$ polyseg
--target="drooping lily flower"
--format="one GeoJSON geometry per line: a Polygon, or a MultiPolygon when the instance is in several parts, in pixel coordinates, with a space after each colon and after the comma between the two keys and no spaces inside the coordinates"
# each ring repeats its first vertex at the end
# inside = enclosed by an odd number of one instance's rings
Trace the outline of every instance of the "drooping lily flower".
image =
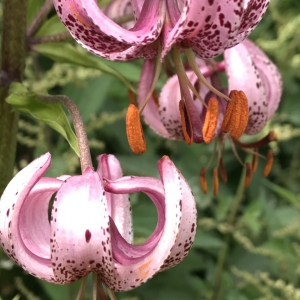
{"type": "Polygon", "coordinates": [[[99,8],[96,0],[53,0],[58,15],[73,37],[89,51],[102,57],[113,60],[128,60],[140,57],[148,59],[152,58],[158,54],[157,40],[162,44],[162,59],[170,51],[173,45],[177,45],[183,48],[190,48],[200,57],[211,58],[223,53],[227,49],[239,43],[249,35],[260,21],[268,6],[270,0],[230,0],[225,2],[220,0],[145,0],[141,1],[133,0],[116,0],[112,1],[111,7],[103,11],[99,8]],[[125,28],[115,22],[110,18],[119,18],[131,11],[134,16],[135,21],[132,29],[125,28]]]}
{"type": "Polygon", "coordinates": [[[42,177],[50,165],[51,155],[47,153],[35,160],[17,174],[8,185],[0,200],[0,243],[7,255],[28,272],[34,276],[50,282],[64,284],[77,280],[91,272],[96,273],[101,281],[111,289],[117,291],[130,290],[144,283],[156,273],[179,263],[188,253],[194,239],[196,224],[196,210],[193,195],[186,181],[168,157],[163,157],[158,163],[160,179],[148,177],[122,177],[122,171],[118,161],[113,155],[102,155],[98,157],[99,165],[97,172],[88,167],[81,176],[66,176],[58,178],[50,178],[42,177]],[[132,245],[133,235],[130,204],[127,193],[142,192],[146,193],[156,206],[158,213],[157,225],[152,235],[141,245],[132,245]],[[55,197],[50,218],[48,220],[48,210],[51,197],[55,197]]]}
{"type": "MultiPolygon", "coordinates": [[[[53,0],[59,16],[74,38],[88,50],[94,54],[112,60],[126,61],[141,57],[147,59],[156,58],[155,70],[151,79],[151,83],[139,111],[140,114],[146,105],[154,89],[161,70],[161,61],[172,62],[179,79],[180,92],[181,96],[180,111],[183,121],[183,125],[189,129],[189,134],[185,136],[186,142],[202,142],[201,127],[195,113],[194,101],[190,98],[190,90],[195,91],[192,86],[182,67],[182,60],[180,50],[184,52],[193,70],[200,81],[220,97],[228,101],[232,101],[228,96],[212,87],[205,79],[198,69],[193,53],[202,58],[211,58],[215,57],[244,40],[253,30],[262,18],[269,4],[269,0],[230,0],[225,2],[220,0],[145,0],[141,1],[133,0],[113,0],[103,11],[99,8],[96,0],[53,0]],[[133,27],[125,23],[123,27],[112,20],[120,20],[131,12],[134,17],[133,27]]],[[[132,140],[128,137],[129,144],[135,153],[143,153],[146,149],[146,144],[142,140],[137,152],[136,147],[132,147],[132,140]]],[[[129,130],[135,127],[129,121],[129,130]]],[[[132,106],[128,114],[136,116],[132,111],[132,106]]],[[[204,102],[200,95],[196,95],[203,104],[204,102]]]]}
{"type": "MultiPolygon", "coordinates": [[[[282,92],[282,85],[280,73],[277,68],[263,52],[249,40],[246,40],[235,47],[228,49],[224,52],[224,61],[211,65],[205,64],[203,60],[198,59],[197,64],[202,74],[208,78],[208,81],[215,85],[216,76],[220,73],[225,71],[227,76],[228,84],[228,90],[239,90],[244,91],[247,96],[249,111],[246,127],[244,129],[244,133],[251,135],[259,133],[263,129],[267,122],[273,115],[279,104],[282,92]]],[[[151,96],[149,101],[142,113],[147,124],[157,133],[166,138],[181,140],[185,140],[185,136],[184,131],[190,130],[185,125],[178,108],[181,100],[181,94],[180,83],[176,74],[166,82],[158,98],[151,96]]],[[[198,91],[205,104],[209,104],[210,99],[215,98],[218,103],[218,110],[216,114],[211,114],[209,106],[205,107],[203,103],[196,99],[194,93],[190,90],[190,97],[194,99],[194,114],[199,123],[199,136],[201,135],[202,140],[210,142],[213,137],[219,137],[222,141],[221,146],[226,138],[233,138],[233,142],[244,148],[250,147],[242,143],[233,136],[230,137],[230,132],[224,130],[224,118],[227,104],[225,100],[215,95],[205,86],[199,81],[195,73],[187,68],[186,73],[189,80],[198,91]],[[214,126],[210,128],[208,140],[207,133],[206,120],[211,116],[218,119],[214,126]],[[206,115],[209,111],[210,115],[206,115]]],[[[138,93],[138,102],[141,106],[151,83],[151,72],[154,72],[154,65],[153,61],[149,60],[145,62],[142,72],[138,93]]],[[[262,141],[250,144],[252,149],[267,143],[276,138],[272,132],[262,141]]],[[[225,93],[227,91],[217,82],[217,88],[225,93]]]]}

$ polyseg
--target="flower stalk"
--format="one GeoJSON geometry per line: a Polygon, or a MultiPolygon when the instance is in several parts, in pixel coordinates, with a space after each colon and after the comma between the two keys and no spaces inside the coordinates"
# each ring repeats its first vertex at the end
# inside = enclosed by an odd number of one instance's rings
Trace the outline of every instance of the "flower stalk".
{"type": "Polygon", "coordinates": [[[17,0],[3,0],[3,24],[1,54],[1,77],[5,79],[0,81],[0,157],[5,158],[0,161],[0,193],[1,195],[5,187],[12,177],[15,158],[17,135],[18,113],[13,111],[11,106],[5,102],[5,100],[8,94],[9,84],[13,81],[22,81],[23,73],[25,64],[26,48],[26,15],[28,1],[26,0],[21,1],[17,0]]]}
{"type": "Polygon", "coordinates": [[[72,118],[76,134],[78,141],[80,155],[81,169],[83,174],[87,167],[92,167],[92,163],[89,145],[88,144],[88,140],[84,124],[80,112],[78,108],[75,104],[69,97],[62,95],[58,95],[54,96],[50,95],[38,95],[39,99],[46,102],[51,103],[59,103],[65,106],[68,110],[72,118]]]}

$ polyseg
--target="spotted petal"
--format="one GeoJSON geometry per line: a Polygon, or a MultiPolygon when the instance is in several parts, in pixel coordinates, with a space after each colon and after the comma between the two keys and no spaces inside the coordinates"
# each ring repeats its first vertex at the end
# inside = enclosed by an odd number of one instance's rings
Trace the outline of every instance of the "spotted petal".
{"type": "Polygon", "coordinates": [[[53,270],[56,278],[60,283],[67,283],[79,279],[92,271],[99,273],[102,279],[106,278],[111,278],[111,272],[113,265],[111,255],[110,231],[108,210],[105,192],[99,175],[90,168],[87,168],[83,175],[70,177],[60,188],[55,199],[51,219],[51,246],[53,270]]]}
{"type": "Polygon", "coordinates": [[[115,285],[107,284],[112,288],[120,291],[135,288],[152,277],[155,273],[179,263],[187,254],[193,242],[195,234],[196,218],[196,211],[194,198],[188,185],[182,176],[168,157],[164,157],[159,162],[158,167],[162,181],[152,178],[125,177],[115,181],[108,181],[105,186],[105,190],[112,193],[129,193],[141,191],[147,194],[156,206],[158,213],[158,222],[155,230],[148,240],[144,244],[137,246],[132,245],[126,242],[120,235],[114,226],[112,232],[112,248],[115,260],[115,285]]]}
{"type": "MultiPolygon", "coordinates": [[[[128,195],[124,195],[116,194],[106,193],[106,197],[108,206],[108,211],[117,228],[121,235],[127,242],[131,243],[133,239],[133,233],[131,211],[131,207],[128,195]]],[[[108,155],[104,154],[97,157],[98,163],[97,173],[102,180],[104,178],[108,180],[115,180],[123,176],[122,170],[119,162],[114,155],[108,155]]]]}
{"type": "Polygon", "coordinates": [[[56,282],[51,266],[50,239],[50,229],[48,219],[48,209],[49,201],[53,193],[57,191],[62,184],[62,180],[51,178],[40,178],[46,171],[50,164],[50,154],[48,153],[35,160],[17,174],[10,182],[6,188],[1,198],[0,205],[0,242],[5,252],[17,263],[30,273],[35,276],[51,282],[56,282]]]}
{"type": "Polygon", "coordinates": [[[58,15],[73,37],[89,51],[99,56],[114,60],[127,60],[139,57],[149,57],[150,54],[143,50],[143,46],[149,45],[149,50],[153,58],[156,53],[157,47],[151,44],[157,39],[161,31],[165,14],[165,2],[158,0],[145,0],[138,19],[133,28],[129,30],[121,27],[103,13],[99,8],[96,0],[54,0],[54,4],[57,11],[58,15]]]}
{"type": "Polygon", "coordinates": [[[227,50],[224,54],[226,66],[226,71],[228,78],[228,86],[229,90],[242,90],[246,95],[248,99],[249,111],[249,118],[247,127],[244,133],[251,134],[255,134],[261,131],[268,121],[268,100],[264,80],[251,55],[246,43],[242,43],[232,48],[227,50]]]}

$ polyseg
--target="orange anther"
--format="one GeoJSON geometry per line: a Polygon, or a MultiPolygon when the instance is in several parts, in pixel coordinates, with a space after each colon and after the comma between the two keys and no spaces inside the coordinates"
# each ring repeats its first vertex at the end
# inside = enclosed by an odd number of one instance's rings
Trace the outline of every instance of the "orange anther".
{"type": "Polygon", "coordinates": [[[217,196],[219,191],[219,182],[218,173],[218,169],[216,166],[213,170],[213,192],[214,196],[217,196]]]}
{"type": "Polygon", "coordinates": [[[263,172],[263,176],[266,177],[268,176],[272,168],[273,162],[274,159],[273,154],[271,150],[268,150],[266,161],[266,164],[263,172]]]}
{"type": "Polygon", "coordinates": [[[190,122],[186,109],[184,102],[181,100],[180,99],[179,105],[179,109],[181,117],[182,127],[184,138],[186,142],[188,145],[192,144],[193,141],[191,131],[191,126],[190,122]]]}
{"type": "Polygon", "coordinates": [[[258,164],[258,148],[256,148],[255,147],[253,156],[252,161],[252,174],[254,174],[256,172],[258,164]]]}
{"type": "Polygon", "coordinates": [[[132,151],[136,154],[141,154],[145,152],[146,150],[146,140],[145,142],[142,126],[140,120],[139,112],[137,107],[133,104],[130,104],[127,111],[126,118],[126,132],[129,145],[132,151]]]}
{"type": "Polygon", "coordinates": [[[223,162],[222,156],[220,159],[219,165],[220,163],[220,171],[221,177],[224,183],[227,183],[228,179],[227,174],[224,163],[223,162]]]}
{"type": "Polygon", "coordinates": [[[242,135],[246,128],[248,123],[248,117],[249,111],[247,98],[244,92],[235,90],[232,90],[229,95],[229,96],[232,101],[228,102],[222,126],[222,131],[226,133],[230,131],[230,133],[233,139],[238,139],[242,135]]]}
{"type": "Polygon", "coordinates": [[[135,95],[134,94],[132,90],[128,89],[128,94],[129,102],[132,104],[136,105],[135,95]]]}
{"type": "Polygon", "coordinates": [[[202,190],[204,194],[207,194],[207,189],[208,191],[207,186],[206,173],[206,169],[203,167],[200,172],[200,185],[202,190]]]}
{"type": "Polygon", "coordinates": [[[208,104],[206,115],[205,114],[205,119],[202,131],[204,143],[210,143],[214,137],[217,124],[219,109],[218,100],[215,98],[210,98],[208,104]]]}
{"type": "Polygon", "coordinates": [[[244,188],[247,188],[249,185],[252,179],[252,166],[248,161],[246,164],[246,174],[244,184],[244,188]]]}

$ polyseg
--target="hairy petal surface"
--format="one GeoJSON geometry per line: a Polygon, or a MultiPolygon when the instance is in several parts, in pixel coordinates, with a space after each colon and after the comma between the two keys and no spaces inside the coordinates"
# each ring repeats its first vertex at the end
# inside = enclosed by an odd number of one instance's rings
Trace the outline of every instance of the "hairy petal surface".
{"type": "MultiPolygon", "coordinates": [[[[131,207],[128,195],[114,194],[106,192],[106,196],[108,208],[108,212],[121,235],[128,243],[132,243],[133,237],[132,219],[131,212],[131,207]]],[[[107,180],[117,180],[123,176],[122,170],[119,162],[115,156],[111,155],[104,154],[97,157],[98,163],[97,173],[101,179],[105,178],[107,180]]]]}
{"type": "Polygon", "coordinates": [[[161,180],[150,178],[127,177],[114,181],[108,181],[105,185],[105,190],[112,193],[128,193],[141,191],[147,194],[157,207],[158,213],[158,222],[155,230],[148,240],[144,244],[137,246],[128,244],[118,233],[116,230],[112,230],[113,252],[115,260],[115,277],[118,284],[112,286],[108,284],[109,287],[120,291],[135,288],[152,277],[155,273],[178,263],[186,256],[191,245],[194,239],[196,222],[196,212],[194,199],[187,184],[172,162],[167,157],[163,157],[158,164],[161,180]]]}
{"type": "Polygon", "coordinates": [[[29,273],[44,280],[52,282],[56,282],[51,265],[50,256],[50,229],[48,219],[48,207],[49,201],[53,193],[57,191],[62,184],[61,180],[50,178],[40,178],[46,171],[50,164],[50,154],[46,153],[31,163],[23,169],[10,181],[1,198],[0,205],[0,242],[5,252],[17,263],[29,273]]]}

